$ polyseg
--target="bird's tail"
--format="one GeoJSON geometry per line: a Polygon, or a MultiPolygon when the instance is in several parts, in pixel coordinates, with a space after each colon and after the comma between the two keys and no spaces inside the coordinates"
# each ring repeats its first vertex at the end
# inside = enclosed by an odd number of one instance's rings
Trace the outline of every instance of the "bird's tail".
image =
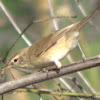
{"type": "Polygon", "coordinates": [[[79,30],[81,27],[85,25],[87,21],[97,13],[99,12],[100,8],[100,6],[97,8],[86,17],[76,25],[75,26],[73,29],[75,31],[79,30]]]}

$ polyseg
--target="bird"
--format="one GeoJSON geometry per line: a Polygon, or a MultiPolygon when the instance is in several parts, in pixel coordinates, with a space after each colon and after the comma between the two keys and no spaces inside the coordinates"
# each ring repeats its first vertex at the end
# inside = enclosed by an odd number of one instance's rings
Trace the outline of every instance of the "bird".
{"type": "Polygon", "coordinates": [[[87,23],[87,21],[97,13],[99,12],[100,8],[100,7],[97,7],[97,8],[81,21],[78,22],[62,28],[56,31],[51,34],[49,34],[45,36],[39,40],[35,42],[32,46],[24,48],[25,49],[22,49],[16,53],[10,58],[5,67],[2,68],[2,72],[3,71],[7,69],[12,67],[21,68],[26,68],[39,69],[46,68],[48,65],[49,67],[55,65],[57,69],[60,69],[62,67],[61,60],[68,55],[70,51],[71,51],[77,46],[79,38],[79,32],[83,26],[87,23]]]}

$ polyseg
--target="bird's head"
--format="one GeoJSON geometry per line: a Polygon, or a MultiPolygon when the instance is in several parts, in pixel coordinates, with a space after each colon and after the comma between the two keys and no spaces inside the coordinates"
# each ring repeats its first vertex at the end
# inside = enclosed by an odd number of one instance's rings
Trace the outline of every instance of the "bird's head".
{"type": "Polygon", "coordinates": [[[28,61],[27,56],[28,48],[25,48],[19,51],[14,55],[10,58],[6,65],[6,66],[3,67],[2,70],[3,71],[9,68],[14,67],[22,67],[20,68],[25,67],[29,66],[28,65],[27,63],[28,61]]]}

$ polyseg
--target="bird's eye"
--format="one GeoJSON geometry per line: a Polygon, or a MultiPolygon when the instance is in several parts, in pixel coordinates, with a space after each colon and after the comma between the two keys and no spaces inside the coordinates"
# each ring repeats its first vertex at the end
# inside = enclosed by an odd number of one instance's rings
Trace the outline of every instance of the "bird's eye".
{"type": "Polygon", "coordinates": [[[15,60],[14,58],[14,62],[17,62],[18,61],[17,57],[15,60]]]}

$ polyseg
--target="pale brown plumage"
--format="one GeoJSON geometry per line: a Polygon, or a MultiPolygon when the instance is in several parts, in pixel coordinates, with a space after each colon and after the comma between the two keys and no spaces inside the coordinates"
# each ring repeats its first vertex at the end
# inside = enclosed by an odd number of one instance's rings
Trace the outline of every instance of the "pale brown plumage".
{"type": "Polygon", "coordinates": [[[37,68],[40,69],[47,66],[55,65],[58,67],[56,68],[61,68],[62,64],[61,66],[60,60],[64,58],[73,48],[77,46],[78,36],[79,38],[79,32],[78,32],[88,20],[100,10],[100,7],[99,7],[93,11],[90,15],[86,17],[81,21],[66,27],[62,28],[59,30],[51,34],[44,37],[38,41],[36,42],[31,46],[23,49],[14,55],[9,61],[7,65],[11,67],[7,67],[3,69],[3,70],[7,68],[14,67],[12,66],[17,67],[37,68]]]}

